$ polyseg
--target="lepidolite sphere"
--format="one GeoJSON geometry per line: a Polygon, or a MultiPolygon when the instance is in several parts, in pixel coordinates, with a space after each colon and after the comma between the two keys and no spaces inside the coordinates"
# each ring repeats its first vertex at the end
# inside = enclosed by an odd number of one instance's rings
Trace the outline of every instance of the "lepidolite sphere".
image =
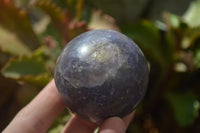
{"type": "Polygon", "coordinates": [[[148,80],[148,73],[147,63],[142,52],[136,44],[130,39],[124,35],[116,31],[108,30],[95,30],[86,32],[76,37],[68,43],[62,52],[55,68],[55,82],[60,95],[64,102],[71,111],[81,117],[87,120],[98,123],[109,117],[116,116],[123,117],[133,111],[142,99],[146,91],[148,80]]]}

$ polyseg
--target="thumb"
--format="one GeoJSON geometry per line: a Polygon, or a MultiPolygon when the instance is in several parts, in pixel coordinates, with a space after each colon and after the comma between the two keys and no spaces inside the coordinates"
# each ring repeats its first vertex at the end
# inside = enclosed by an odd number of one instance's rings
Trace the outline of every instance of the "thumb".
{"type": "Polygon", "coordinates": [[[128,126],[132,119],[134,115],[135,111],[133,112],[127,116],[122,119],[118,117],[113,117],[108,119],[104,121],[100,128],[99,133],[125,133],[128,126]]]}

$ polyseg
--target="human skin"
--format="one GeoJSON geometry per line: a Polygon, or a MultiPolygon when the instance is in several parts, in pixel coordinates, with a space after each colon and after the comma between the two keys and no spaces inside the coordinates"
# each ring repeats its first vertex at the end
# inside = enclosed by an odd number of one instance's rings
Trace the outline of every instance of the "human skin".
{"type": "MultiPolygon", "coordinates": [[[[62,110],[67,107],[63,104],[63,103],[58,93],[55,84],[53,79],[32,101],[21,110],[20,110],[14,118],[10,123],[4,130],[3,133],[45,133],[62,110]]],[[[125,133],[126,130],[134,115],[134,112],[131,113],[123,118],[116,117],[112,117],[107,119],[100,125],[95,124],[85,120],[75,115],[73,115],[69,121],[65,126],[62,132],[63,133],[93,133],[95,129],[99,126],[100,127],[99,132],[100,133],[125,133]]]]}

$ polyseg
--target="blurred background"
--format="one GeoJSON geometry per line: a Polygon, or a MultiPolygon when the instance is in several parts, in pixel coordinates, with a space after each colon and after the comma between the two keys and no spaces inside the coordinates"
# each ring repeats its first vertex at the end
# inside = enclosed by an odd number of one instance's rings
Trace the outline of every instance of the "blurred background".
{"type": "MultiPolygon", "coordinates": [[[[144,53],[148,61],[150,68],[150,80],[147,93],[142,102],[138,107],[135,117],[128,129],[127,133],[200,133],[200,118],[199,114],[200,110],[200,31],[200,0],[103,0],[8,0],[0,0],[0,67],[1,71],[0,76],[0,131],[2,131],[18,111],[23,107],[52,79],[56,60],[64,46],[74,37],[86,31],[94,29],[111,29],[119,31],[125,34],[131,38],[137,43],[144,53]]],[[[69,120],[70,116],[67,110],[64,110],[49,129],[48,133],[59,133],[62,129],[65,123],[69,120]]]]}

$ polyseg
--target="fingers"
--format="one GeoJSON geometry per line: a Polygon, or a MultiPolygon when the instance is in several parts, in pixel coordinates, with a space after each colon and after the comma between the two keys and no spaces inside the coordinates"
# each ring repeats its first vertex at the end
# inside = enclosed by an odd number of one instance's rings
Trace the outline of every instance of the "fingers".
{"type": "Polygon", "coordinates": [[[99,133],[125,133],[126,129],[126,125],[125,123],[121,118],[117,117],[113,117],[108,119],[102,124],[102,125],[99,131],[99,133]]]}
{"type": "Polygon", "coordinates": [[[133,112],[123,118],[124,123],[125,122],[126,127],[127,129],[129,125],[133,118],[136,111],[135,109],[133,112]]]}
{"type": "MultiPolygon", "coordinates": [[[[61,100],[56,88],[54,81],[53,79],[28,105],[21,110],[7,127],[3,132],[4,133],[11,133],[15,132],[26,133],[45,133],[50,126],[51,124],[57,116],[65,107],[61,100]]],[[[99,133],[125,133],[126,129],[127,129],[128,125],[132,119],[134,114],[134,112],[127,116],[122,119],[118,117],[113,117],[106,120],[101,126],[99,133]]],[[[63,131],[63,133],[93,133],[93,132],[97,126],[98,125],[83,120],[75,115],[72,118],[67,124],[63,131]]]]}
{"type": "Polygon", "coordinates": [[[113,117],[108,119],[102,124],[100,129],[99,132],[100,133],[125,133],[128,126],[132,119],[134,115],[135,111],[133,112],[127,116],[122,119],[118,117],[113,117]]]}
{"type": "MultiPolygon", "coordinates": [[[[135,111],[133,112],[122,119],[118,117],[113,117],[106,120],[103,123],[100,128],[99,133],[125,133],[126,130],[134,115],[135,111]]],[[[67,124],[62,132],[63,133],[93,133],[94,131],[97,127],[97,125],[93,123],[86,121],[80,118],[75,115],[74,115],[67,124]]]]}
{"type": "Polygon", "coordinates": [[[54,80],[52,80],[28,105],[21,110],[7,127],[4,131],[4,133],[11,133],[15,132],[26,133],[45,133],[57,116],[64,108],[65,107],[60,98],[55,85],[54,80]]]}
{"type": "Polygon", "coordinates": [[[97,125],[93,123],[86,121],[80,118],[75,115],[74,115],[67,124],[63,131],[61,132],[64,133],[94,133],[92,132],[96,129],[97,125]]]}

